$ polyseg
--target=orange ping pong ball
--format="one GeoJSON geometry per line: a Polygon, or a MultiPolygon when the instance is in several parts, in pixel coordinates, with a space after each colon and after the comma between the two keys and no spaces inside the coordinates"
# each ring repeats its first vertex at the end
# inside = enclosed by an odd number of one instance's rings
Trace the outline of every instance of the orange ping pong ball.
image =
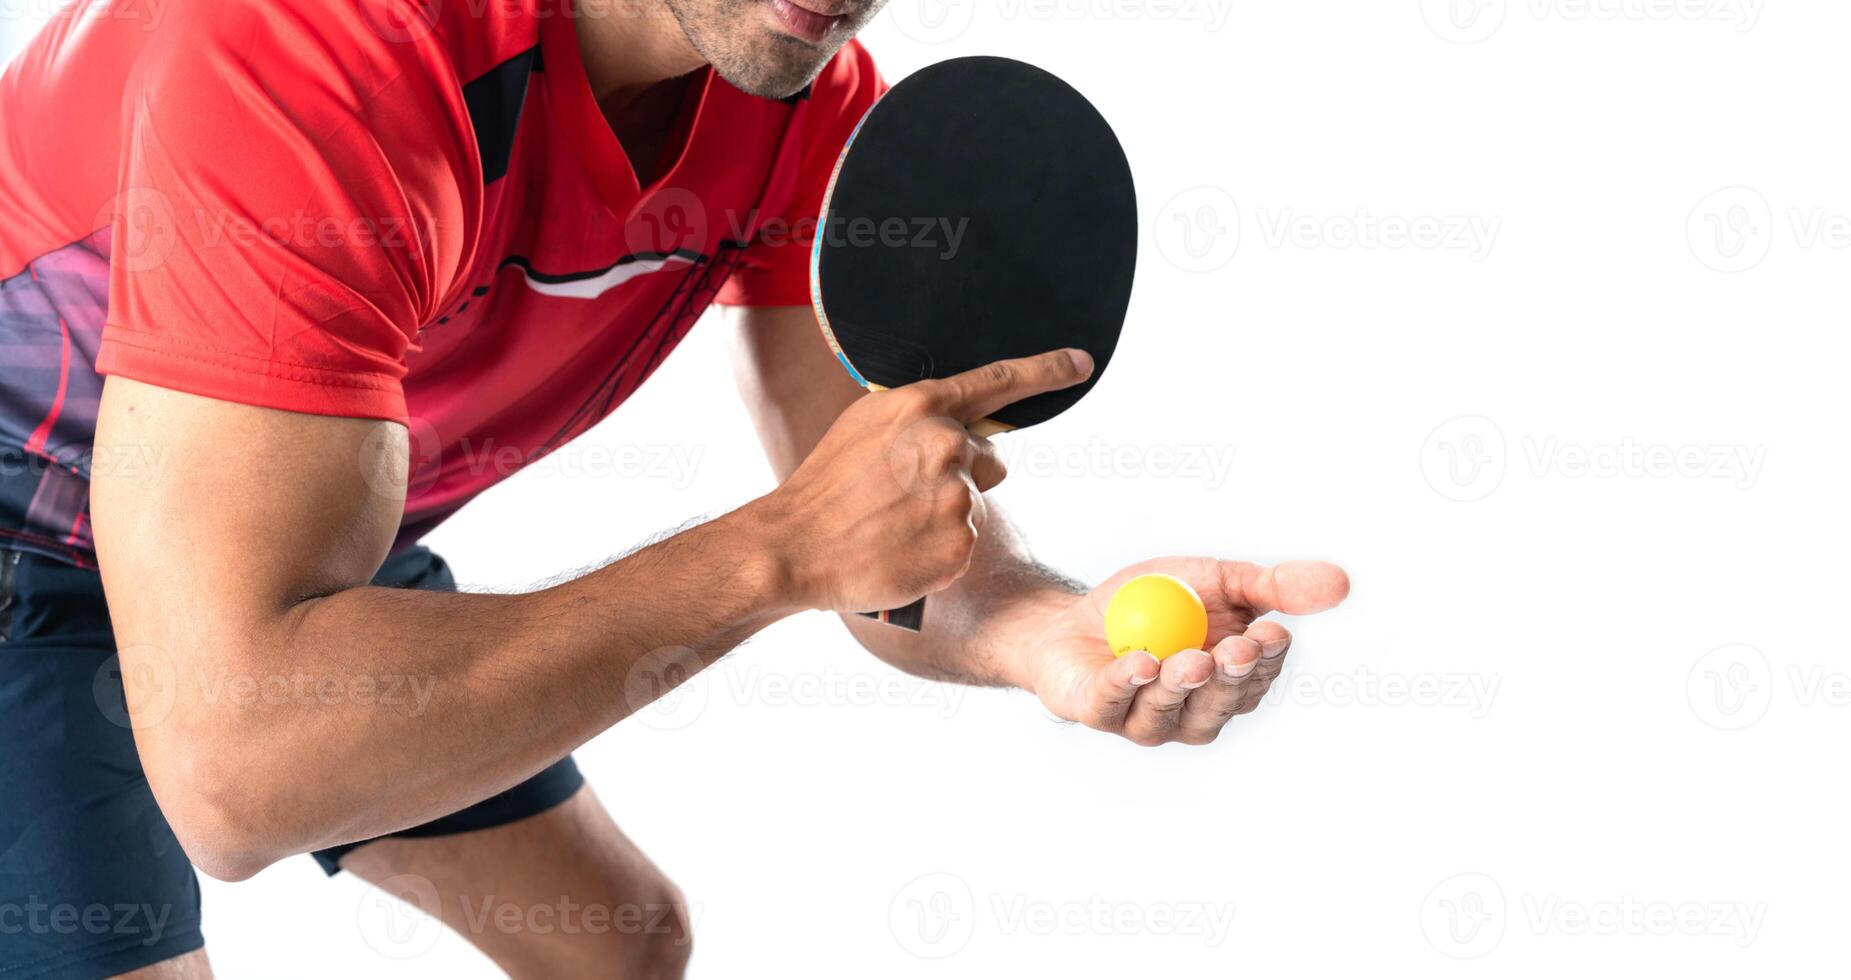
{"type": "Polygon", "coordinates": [[[1147,651],[1160,660],[1183,650],[1203,648],[1207,635],[1207,617],[1204,605],[1191,586],[1170,574],[1152,573],[1135,577],[1120,587],[1109,601],[1104,622],[1106,639],[1114,654],[1121,656],[1133,651],[1147,651]]]}

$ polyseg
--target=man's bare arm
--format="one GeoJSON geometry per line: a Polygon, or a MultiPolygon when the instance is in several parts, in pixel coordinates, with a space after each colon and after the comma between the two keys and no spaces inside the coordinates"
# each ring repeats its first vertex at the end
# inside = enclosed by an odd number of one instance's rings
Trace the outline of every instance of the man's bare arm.
{"type": "MultiPolygon", "coordinates": [[[[1172,741],[1200,744],[1213,741],[1232,717],[1254,710],[1280,670],[1291,634],[1265,613],[1307,614],[1335,606],[1348,593],[1348,579],[1341,569],[1323,562],[1288,562],[1272,568],[1205,557],[1162,558],[1133,565],[1089,590],[1033,561],[1020,536],[991,503],[979,501],[973,516],[981,531],[967,572],[928,601],[923,628],[916,634],[855,617],[844,619],[867,650],[908,672],[969,683],[1016,686],[1034,692],[1054,715],[1150,746],[1172,741]],[[1103,639],[1103,612],[1112,592],[1131,577],[1153,571],[1188,580],[1205,602],[1211,623],[1204,650],[1179,652],[1161,663],[1146,653],[1115,657],[1103,639]]],[[[736,333],[736,378],[775,471],[782,477],[800,472],[810,448],[838,416],[879,395],[863,395],[835,362],[807,307],[744,309],[736,333]]],[[[877,454],[859,460],[864,469],[892,480],[911,471],[877,454]]],[[[863,551],[869,561],[887,557],[863,551]]],[[[976,452],[994,452],[979,441],[976,452]]]]}
{"type": "Polygon", "coordinates": [[[524,595],[451,594],[366,587],[396,532],[403,506],[405,430],[394,423],[313,416],[235,405],[111,378],[96,437],[99,458],[152,460],[137,476],[96,474],[92,505],[99,553],[131,704],[147,709],[135,717],[137,740],[151,784],[191,856],[215,877],[243,877],[281,856],[394,831],[454,812],[532,776],[635,708],[624,688],[629,668],[653,650],[682,646],[712,659],[797,605],[760,520],[740,511],[666,540],[574,581],[524,595]],[[383,696],[394,686],[429,698],[383,696]]]}
{"type": "MultiPolygon", "coordinates": [[[[1018,533],[994,501],[983,505],[983,527],[968,574],[929,600],[924,628],[916,634],[853,616],[843,620],[864,648],[909,673],[972,684],[1031,687],[1016,658],[988,643],[980,625],[1012,606],[1028,605],[1039,595],[1085,593],[1086,587],[1035,561],[1018,533]]],[[[822,340],[813,312],[807,307],[738,309],[733,337],[735,377],[775,474],[781,481],[790,475],[841,413],[865,395],[822,340]]],[[[881,473],[889,469],[886,460],[873,457],[864,464],[881,473]]]]}
{"type": "Polygon", "coordinates": [[[993,484],[982,462],[950,445],[916,445],[919,466],[958,474],[957,492],[922,498],[870,477],[853,462],[927,418],[979,411],[1078,381],[1069,359],[1024,360],[997,374],[897,390],[844,415],[783,489],[572,581],[518,595],[450,594],[369,587],[403,514],[407,441],[397,423],[306,415],[232,404],[111,377],[106,383],[95,440],[98,460],[143,460],[151,466],[98,466],[92,481],[92,516],[137,742],[152,788],[191,858],[214,877],[244,878],[279,857],[412,827],[486,798],[538,772],[765,625],[802,608],[846,609],[901,603],[950,581],[968,565],[974,540],[964,483],[993,484]],[[382,704],[377,690],[400,677],[418,685],[428,700],[382,704]],[[867,561],[873,542],[900,538],[917,543],[905,561],[867,561]]]}

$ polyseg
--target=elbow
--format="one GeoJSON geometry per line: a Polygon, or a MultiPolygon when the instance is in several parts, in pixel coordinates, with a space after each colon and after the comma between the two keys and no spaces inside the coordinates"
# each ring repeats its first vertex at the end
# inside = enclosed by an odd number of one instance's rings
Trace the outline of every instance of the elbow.
{"type": "Polygon", "coordinates": [[[163,762],[153,763],[143,753],[149,781],[163,813],[190,861],[202,872],[215,879],[230,882],[243,881],[296,850],[288,839],[292,836],[276,815],[285,811],[286,806],[266,775],[232,754],[220,753],[210,741],[203,744],[171,747],[166,752],[153,754],[163,762]]]}
{"type": "Polygon", "coordinates": [[[182,846],[192,864],[201,872],[214,879],[225,882],[241,882],[251,878],[277,860],[277,856],[261,848],[261,842],[235,837],[220,828],[193,828],[199,832],[183,835],[176,827],[176,835],[181,837],[182,846]]]}
{"type": "Polygon", "coordinates": [[[232,883],[246,881],[274,862],[274,858],[269,858],[248,850],[237,850],[213,846],[189,843],[182,841],[189,860],[199,871],[212,878],[224,882],[232,883]]]}
{"type": "Polygon", "coordinates": [[[190,783],[181,787],[174,806],[162,805],[175,834],[192,863],[209,877],[228,882],[247,880],[288,853],[279,833],[260,816],[265,807],[263,801],[237,792],[235,786],[190,783]]]}
{"type": "Polygon", "coordinates": [[[276,838],[251,822],[219,810],[216,805],[187,799],[174,809],[165,809],[171,826],[189,859],[201,872],[219,881],[234,882],[247,880],[283,856],[276,845],[276,838]]]}

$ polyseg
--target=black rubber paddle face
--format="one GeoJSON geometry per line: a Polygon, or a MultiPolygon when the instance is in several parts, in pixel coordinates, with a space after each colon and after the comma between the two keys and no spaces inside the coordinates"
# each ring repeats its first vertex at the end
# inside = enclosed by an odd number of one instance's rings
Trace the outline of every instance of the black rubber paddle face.
{"type": "Polygon", "coordinates": [[[1025,400],[995,413],[992,420],[1014,428],[1042,422],[1070,408],[1096,384],[1111,359],[1129,302],[1135,264],[1137,227],[1135,194],[1128,162],[1108,123],[1075,89],[1041,69],[1001,57],[969,57],[938,63],[902,80],[869,111],[838,162],[813,252],[812,289],[819,318],[844,364],[863,385],[892,387],[1063,347],[1085,348],[1095,359],[1096,373],[1082,386],[1025,400]]]}

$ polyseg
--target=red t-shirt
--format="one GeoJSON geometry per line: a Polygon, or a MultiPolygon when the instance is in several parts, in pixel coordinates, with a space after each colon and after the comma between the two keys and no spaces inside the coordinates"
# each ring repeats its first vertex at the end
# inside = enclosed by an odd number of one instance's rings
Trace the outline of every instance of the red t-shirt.
{"type": "Polygon", "coordinates": [[[706,68],[694,76],[656,180],[642,188],[587,83],[567,0],[436,3],[408,0],[169,0],[161,5],[79,0],[61,13],[0,76],[0,416],[0,443],[52,461],[26,486],[0,487],[0,532],[27,546],[84,561],[90,550],[84,503],[100,376],[108,373],[228,401],[301,412],[398,420],[411,428],[414,459],[402,541],[412,539],[487,487],[588,429],[643,383],[709,304],[807,305],[807,241],[837,152],[884,86],[867,52],[851,42],[805,93],[784,101],[748,96],[706,68]]]}

